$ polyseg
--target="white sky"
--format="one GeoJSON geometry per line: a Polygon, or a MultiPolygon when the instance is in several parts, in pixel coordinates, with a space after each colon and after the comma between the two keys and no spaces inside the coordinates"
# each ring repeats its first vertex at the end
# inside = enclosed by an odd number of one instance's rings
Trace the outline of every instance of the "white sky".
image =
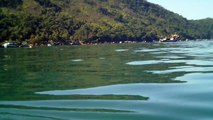
{"type": "Polygon", "coordinates": [[[213,18],[213,0],[148,0],[148,1],[153,3],[158,4],[169,10],[179,14],[188,19],[200,19],[209,18],[213,18]]]}

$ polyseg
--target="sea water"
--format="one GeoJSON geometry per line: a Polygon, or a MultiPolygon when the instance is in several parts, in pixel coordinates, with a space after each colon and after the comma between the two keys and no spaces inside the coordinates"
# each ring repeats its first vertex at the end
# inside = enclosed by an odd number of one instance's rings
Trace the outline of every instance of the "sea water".
{"type": "Polygon", "coordinates": [[[10,49],[0,49],[0,119],[25,120],[31,119],[36,120],[212,120],[213,118],[213,86],[213,41],[194,41],[192,42],[160,43],[127,44],[87,46],[79,46],[47,47],[41,47],[30,49],[22,49],[18,48],[10,49]],[[127,96],[127,99],[99,99],[105,95],[114,96],[127,96]],[[148,97],[148,100],[134,99],[128,99],[128,96],[141,96],[148,97]],[[72,98],[77,96],[100,96],[100,98],[86,99],[88,98],[72,98]]]}

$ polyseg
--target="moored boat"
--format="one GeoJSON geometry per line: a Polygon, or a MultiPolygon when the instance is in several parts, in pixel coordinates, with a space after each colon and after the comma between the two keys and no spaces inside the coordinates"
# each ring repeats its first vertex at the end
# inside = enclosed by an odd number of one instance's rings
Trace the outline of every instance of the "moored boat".
{"type": "Polygon", "coordinates": [[[172,34],[170,38],[165,37],[165,38],[159,40],[159,42],[177,42],[179,37],[179,35],[175,33],[176,34],[172,34]]]}
{"type": "Polygon", "coordinates": [[[11,42],[7,42],[3,43],[2,47],[3,46],[5,48],[16,48],[17,47],[17,43],[12,41],[11,42]]]}

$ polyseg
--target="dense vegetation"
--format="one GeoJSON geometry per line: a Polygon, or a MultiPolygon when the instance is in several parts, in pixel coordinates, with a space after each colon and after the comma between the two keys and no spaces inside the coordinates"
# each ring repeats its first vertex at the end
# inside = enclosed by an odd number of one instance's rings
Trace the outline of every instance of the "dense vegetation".
{"type": "Polygon", "coordinates": [[[167,36],[174,33],[178,33],[182,39],[208,39],[213,38],[213,19],[209,19],[196,21],[190,21],[177,14],[169,11],[158,5],[150,3],[145,0],[0,0],[0,43],[10,40],[19,42],[20,43],[25,42],[36,45],[45,45],[49,43],[60,44],[68,44],[76,41],[80,41],[88,43],[105,42],[134,41],[150,41],[157,40],[163,36],[167,36]]]}

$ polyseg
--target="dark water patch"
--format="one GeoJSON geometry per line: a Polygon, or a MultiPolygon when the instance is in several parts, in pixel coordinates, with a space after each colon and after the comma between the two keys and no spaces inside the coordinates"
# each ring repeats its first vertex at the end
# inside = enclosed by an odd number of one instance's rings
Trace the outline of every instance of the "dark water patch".
{"type": "Polygon", "coordinates": [[[85,100],[83,99],[90,100],[147,100],[150,98],[146,97],[145,97],[137,95],[115,95],[111,94],[105,95],[80,95],[76,94],[76,95],[69,96],[69,90],[65,91],[67,90],[58,90],[58,91],[42,92],[36,92],[36,94],[40,94],[41,96],[39,97],[40,101],[41,99],[44,100],[51,100],[51,99],[53,100],[60,99],[58,100],[62,99],[67,100],[65,99],[70,100],[85,100]],[[46,94],[46,95],[43,94],[47,93],[46,94]],[[55,96],[52,96],[53,95],[55,96]]]}
{"type": "Polygon", "coordinates": [[[43,116],[37,115],[31,115],[24,113],[19,114],[15,113],[3,112],[5,113],[0,113],[0,118],[4,120],[27,120],[31,119],[42,120],[60,120],[58,118],[50,117],[43,116]]]}
{"type": "MultiPolygon", "coordinates": [[[[25,110],[29,109],[27,110],[53,110],[62,111],[66,111],[81,112],[114,112],[112,113],[119,112],[119,113],[126,112],[124,113],[129,112],[133,112],[131,111],[120,110],[106,109],[81,109],[75,108],[77,109],[73,108],[58,108],[48,107],[50,108],[46,107],[33,107],[27,106],[11,105],[0,105],[0,108],[12,108],[25,110]]],[[[0,113],[1,114],[8,114],[6,113],[0,113]]]]}

